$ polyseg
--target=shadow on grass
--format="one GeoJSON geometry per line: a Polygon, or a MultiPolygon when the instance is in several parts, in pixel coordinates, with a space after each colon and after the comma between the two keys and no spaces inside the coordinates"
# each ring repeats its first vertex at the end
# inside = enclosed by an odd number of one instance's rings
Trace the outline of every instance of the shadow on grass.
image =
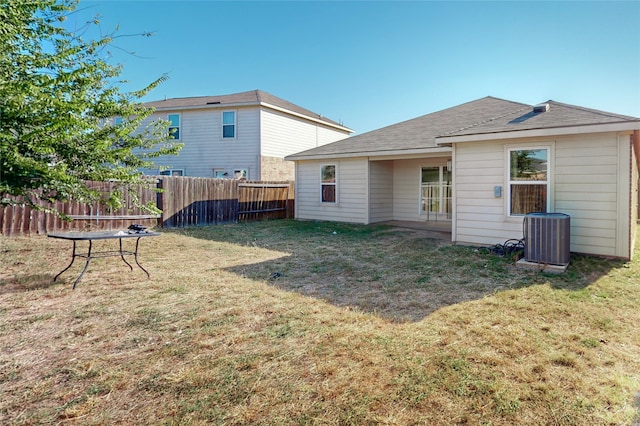
{"type": "Polygon", "coordinates": [[[19,293],[34,290],[48,288],[60,284],[60,281],[54,283],[53,280],[54,274],[30,274],[26,273],[24,274],[16,275],[10,278],[0,278],[0,294],[19,293]]]}
{"type": "Polygon", "coordinates": [[[625,267],[629,262],[619,259],[610,259],[592,256],[573,254],[571,256],[571,262],[566,272],[562,274],[543,274],[549,277],[549,284],[553,289],[564,290],[577,291],[585,288],[600,278],[609,274],[613,271],[625,267]]]}
{"type": "Polygon", "coordinates": [[[565,274],[558,275],[516,268],[513,261],[474,247],[455,246],[424,231],[383,226],[279,220],[172,231],[197,238],[279,251],[289,254],[274,260],[261,261],[257,258],[225,269],[236,274],[285,290],[320,299],[339,307],[346,307],[373,314],[394,322],[419,321],[442,307],[479,299],[502,291],[546,283],[556,290],[578,291],[584,289],[600,277],[625,263],[585,256],[572,256],[572,263],[565,274]]]}

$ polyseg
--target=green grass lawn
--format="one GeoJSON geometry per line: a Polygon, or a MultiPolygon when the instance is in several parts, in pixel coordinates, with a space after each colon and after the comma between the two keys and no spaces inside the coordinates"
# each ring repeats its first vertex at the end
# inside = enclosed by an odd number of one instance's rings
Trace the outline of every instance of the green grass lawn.
{"type": "Polygon", "coordinates": [[[640,422],[640,254],[634,263],[574,255],[567,273],[559,275],[516,269],[512,262],[477,248],[453,246],[415,231],[383,227],[281,220],[167,231],[159,238],[142,239],[140,262],[151,272],[151,280],[140,270],[131,271],[117,258],[95,260],[75,291],[70,287],[83,266],[77,263],[54,284],[51,278],[69,263],[71,243],[40,237],[0,238],[0,424],[299,424],[338,425],[473,424],[632,425],[640,422]]]}

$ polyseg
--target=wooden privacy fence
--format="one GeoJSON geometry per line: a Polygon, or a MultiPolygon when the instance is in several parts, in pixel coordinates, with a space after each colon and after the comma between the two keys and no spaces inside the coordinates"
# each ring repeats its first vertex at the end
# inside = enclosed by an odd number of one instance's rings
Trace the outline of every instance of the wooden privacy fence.
{"type": "Polygon", "coordinates": [[[182,177],[163,177],[159,179],[158,186],[163,191],[158,196],[158,206],[163,212],[161,220],[161,227],[182,227],[231,222],[237,220],[237,181],[226,179],[217,179],[182,177]]]}
{"type": "MultiPolygon", "coordinates": [[[[176,227],[199,226],[248,220],[287,218],[293,217],[294,195],[294,182],[264,182],[190,177],[160,176],[157,180],[157,187],[161,191],[140,187],[137,192],[142,204],[153,203],[162,211],[162,215],[153,215],[133,206],[130,195],[125,193],[125,207],[117,211],[107,212],[98,202],[88,205],[72,202],[53,204],[54,208],[72,218],[72,221],[65,221],[56,215],[32,209],[25,205],[0,208],[0,230],[3,235],[42,234],[57,231],[78,231],[124,229],[134,222],[149,227],[176,227]]],[[[88,182],[91,186],[107,194],[113,190],[115,184],[107,182],[88,182]]]]}
{"type": "MultiPolygon", "coordinates": [[[[132,223],[138,223],[144,226],[156,226],[160,215],[154,215],[133,206],[131,194],[124,190],[123,195],[124,202],[123,208],[113,211],[108,211],[98,202],[89,205],[72,201],[49,204],[42,201],[37,204],[43,207],[51,207],[71,218],[71,221],[62,219],[59,215],[32,208],[25,204],[20,204],[9,207],[0,207],[0,230],[3,235],[44,234],[59,231],[79,231],[125,229],[132,223]]],[[[155,204],[157,194],[153,189],[140,187],[135,189],[141,203],[146,204],[150,202],[155,204]]],[[[88,186],[106,195],[112,192],[116,185],[112,182],[101,182],[89,181],[88,186]]]]}
{"type": "Polygon", "coordinates": [[[255,220],[293,217],[293,207],[294,199],[293,182],[266,182],[203,178],[183,177],[163,177],[159,182],[159,187],[163,190],[159,197],[158,207],[163,210],[162,221],[162,227],[177,227],[196,226],[234,222],[241,220],[255,220]]]}

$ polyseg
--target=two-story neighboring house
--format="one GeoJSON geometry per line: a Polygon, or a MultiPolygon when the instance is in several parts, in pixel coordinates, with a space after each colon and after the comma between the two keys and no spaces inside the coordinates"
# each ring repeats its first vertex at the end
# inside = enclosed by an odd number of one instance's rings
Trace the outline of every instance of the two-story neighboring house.
{"type": "Polygon", "coordinates": [[[294,162],[284,160],[285,156],[347,138],[353,130],[313,112],[260,90],[254,90],[230,95],[177,98],[149,102],[144,105],[155,108],[155,112],[149,119],[163,118],[169,121],[174,139],[182,143],[183,147],[178,156],[157,159],[155,163],[167,169],[161,170],[146,170],[145,173],[224,178],[245,178],[251,180],[293,180],[295,175],[294,162]]]}

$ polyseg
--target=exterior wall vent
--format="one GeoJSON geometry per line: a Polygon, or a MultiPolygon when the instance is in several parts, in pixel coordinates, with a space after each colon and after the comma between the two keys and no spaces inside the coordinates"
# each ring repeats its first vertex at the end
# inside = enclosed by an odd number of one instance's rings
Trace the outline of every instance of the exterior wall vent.
{"type": "Polygon", "coordinates": [[[538,104],[533,107],[533,111],[534,113],[538,113],[547,112],[550,108],[549,104],[547,103],[541,103],[543,104],[538,104]]]}
{"type": "Polygon", "coordinates": [[[570,216],[562,213],[528,213],[524,219],[524,230],[525,244],[524,257],[525,261],[544,264],[567,266],[570,261],[570,216]]]}

